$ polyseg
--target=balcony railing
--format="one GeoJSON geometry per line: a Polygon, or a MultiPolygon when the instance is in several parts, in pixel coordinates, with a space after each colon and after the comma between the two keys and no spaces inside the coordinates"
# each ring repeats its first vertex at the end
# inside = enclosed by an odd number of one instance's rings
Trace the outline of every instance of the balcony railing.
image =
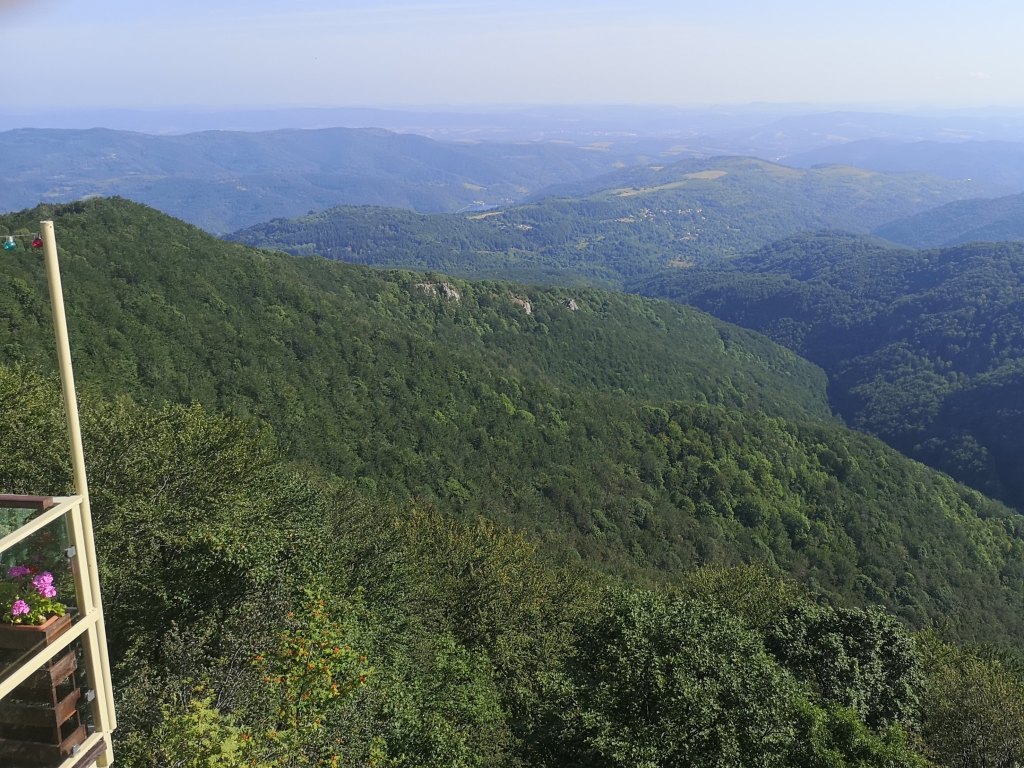
{"type": "Polygon", "coordinates": [[[82,496],[61,497],[0,496],[0,600],[0,649],[0,765],[4,768],[83,768],[113,764],[111,734],[116,725],[104,637],[102,608],[97,591],[95,554],[86,536],[82,496]],[[14,624],[9,620],[30,618],[24,612],[28,603],[16,605],[26,583],[64,606],[65,616],[47,618],[43,624],[14,624]]]}

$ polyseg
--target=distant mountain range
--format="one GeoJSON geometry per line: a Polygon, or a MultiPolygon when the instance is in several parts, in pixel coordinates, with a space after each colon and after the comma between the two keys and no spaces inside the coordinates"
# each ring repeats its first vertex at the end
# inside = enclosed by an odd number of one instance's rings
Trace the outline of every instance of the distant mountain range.
{"type": "Polygon", "coordinates": [[[370,208],[339,208],[291,220],[276,220],[235,233],[230,238],[249,244],[373,265],[436,269],[463,275],[513,274],[522,279],[556,280],[577,275],[614,285],[660,268],[730,258],[800,231],[835,228],[867,233],[883,223],[975,193],[970,183],[920,175],[884,174],[843,167],[797,169],[752,158],[722,157],[629,168],[590,179],[548,188],[522,205],[461,216],[429,216],[370,208]]]}
{"type": "Polygon", "coordinates": [[[457,106],[376,108],[354,107],[331,108],[120,110],[105,109],[17,110],[0,104],[0,130],[29,127],[82,129],[96,126],[166,135],[212,130],[239,131],[268,131],[286,129],[319,129],[331,127],[378,128],[447,140],[526,141],[566,141],[585,144],[597,141],[672,141],[704,154],[750,154],[772,160],[821,147],[869,139],[904,141],[1024,141],[1024,110],[1009,108],[892,112],[822,107],[814,104],[756,104],[698,107],[680,107],[649,105],[544,105],[501,107],[457,106]]]}
{"type": "Polygon", "coordinates": [[[1024,191],[1024,129],[1024,113],[920,115],[815,110],[809,107],[751,106],[700,110],[663,107],[552,107],[478,111],[357,109],[174,113],[55,113],[48,115],[0,115],[0,126],[31,124],[61,126],[99,123],[140,127],[155,134],[97,128],[17,128],[0,134],[0,154],[5,158],[5,179],[0,191],[0,210],[14,210],[42,202],[72,201],[94,195],[119,195],[148,204],[216,233],[225,233],[275,218],[296,216],[340,205],[377,205],[431,212],[450,212],[508,206],[553,185],[577,182],[630,166],[668,166],[682,159],[728,155],[757,157],[794,166],[836,164],[974,180],[969,196],[978,197],[1024,191]],[[193,132],[204,125],[230,129],[193,132]],[[303,128],[265,130],[283,124],[303,128]]]}
{"type": "Polygon", "coordinates": [[[551,184],[584,178],[647,159],[644,148],[618,148],[606,143],[586,146],[550,142],[490,143],[449,143],[376,129],[329,129],[304,131],[288,130],[257,133],[211,131],[175,136],[161,136],[103,129],[81,130],[23,129],[0,133],[0,152],[6,169],[0,191],[0,210],[14,210],[44,202],[70,201],[96,195],[119,195],[153,206],[214,233],[228,232],[275,217],[292,216],[341,204],[374,204],[437,212],[487,208],[511,203],[551,184]]]}
{"type": "Polygon", "coordinates": [[[840,164],[893,173],[926,173],[952,179],[970,180],[979,185],[979,195],[1015,193],[1024,191],[1024,141],[907,141],[873,138],[864,140],[833,144],[805,152],[788,155],[785,162],[796,166],[809,167],[825,164],[840,164]]]}

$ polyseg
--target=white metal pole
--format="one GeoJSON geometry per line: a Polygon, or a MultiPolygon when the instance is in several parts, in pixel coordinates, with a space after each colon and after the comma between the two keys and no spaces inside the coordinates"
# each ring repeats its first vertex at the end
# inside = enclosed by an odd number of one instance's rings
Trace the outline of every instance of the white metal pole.
{"type": "Polygon", "coordinates": [[[52,221],[41,221],[40,226],[56,343],[62,388],[69,433],[75,490],[82,498],[82,510],[85,557],[88,567],[94,608],[99,614],[96,629],[101,664],[102,686],[107,694],[103,697],[109,729],[116,729],[116,716],[113,705],[111,677],[102,607],[99,577],[87,482],[75,384],[73,373],[54,229],[52,221]]]}
{"type": "Polygon", "coordinates": [[[84,497],[88,497],[88,490],[75,386],[59,268],[54,230],[52,221],[40,222],[44,256],[51,306],[60,374],[70,441],[75,491],[84,497]]]}

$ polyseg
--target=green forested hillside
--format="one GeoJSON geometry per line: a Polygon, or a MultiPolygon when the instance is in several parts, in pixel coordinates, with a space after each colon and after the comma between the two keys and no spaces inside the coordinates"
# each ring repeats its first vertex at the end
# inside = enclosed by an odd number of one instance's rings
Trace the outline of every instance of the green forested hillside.
{"type": "Polygon", "coordinates": [[[887,175],[840,167],[800,170],[749,158],[725,157],[627,169],[585,182],[546,189],[544,198],[526,204],[464,216],[419,216],[383,209],[339,208],[293,220],[272,221],[234,234],[231,238],[253,245],[371,265],[441,270],[462,275],[509,275],[544,281],[582,277],[615,285],[666,266],[726,259],[803,230],[837,227],[865,233],[885,222],[970,194],[970,185],[930,177],[887,175]]]}
{"type": "MultiPolygon", "coordinates": [[[[300,451],[333,450],[325,437],[312,447],[299,438],[324,425],[322,414],[370,414],[375,398],[380,411],[393,412],[396,404],[410,419],[444,409],[453,392],[476,398],[491,387],[530,388],[555,394],[563,389],[646,400],[681,398],[731,406],[747,405],[777,415],[828,416],[822,372],[762,337],[670,303],[592,289],[542,289],[508,283],[451,281],[438,275],[378,271],[230,245],[146,207],[121,200],[98,200],[54,208],[41,208],[0,219],[8,229],[29,231],[41,215],[58,217],[68,285],[69,314],[80,329],[83,347],[77,354],[87,375],[109,392],[141,392],[156,400],[194,399],[217,408],[261,415],[288,411],[300,428],[282,433],[300,451]]],[[[45,294],[36,251],[5,253],[12,284],[6,290],[4,319],[7,359],[33,358],[47,351],[45,294]]]]}
{"type": "Polygon", "coordinates": [[[901,450],[1020,508],[1024,508],[1024,490],[1019,471],[1024,412],[1021,408],[1024,328],[1021,324],[1024,296],[1024,246],[1006,243],[982,243],[938,250],[916,251],[892,248],[856,238],[825,234],[785,240],[716,272],[701,270],[677,271],[643,283],[641,291],[690,303],[723,318],[760,331],[823,366],[830,376],[830,397],[838,412],[852,425],[878,435],[901,450]]]}
{"type": "MultiPolygon", "coordinates": [[[[948,614],[947,607],[997,602],[962,625],[1005,635],[1017,619],[998,603],[1018,599],[1000,583],[1013,563],[1010,539],[999,554],[972,555],[974,542],[1014,533],[1008,512],[829,422],[822,372],[759,337],[675,305],[594,290],[534,289],[502,283],[465,283],[409,273],[390,273],[226,245],[182,223],[124,200],[102,200],[50,210],[41,208],[2,221],[10,229],[53,215],[63,246],[69,308],[81,380],[102,392],[132,394],[154,402],[190,402],[271,423],[291,456],[401,501],[425,503],[469,519],[479,515],[534,531],[594,561],[659,580],[698,564],[763,560],[777,565],[844,601],[885,603],[919,625],[948,614]],[[933,575],[927,562],[940,551],[944,567],[933,575]]],[[[48,345],[42,282],[35,253],[15,252],[3,304],[3,351],[8,361],[44,362],[48,345]]]]}
{"type": "MultiPolygon", "coordinates": [[[[929,758],[946,765],[981,735],[993,734],[992,752],[1022,754],[996,724],[1024,728],[1016,707],[1024,696],[1013,662],[1024,627],[1024,526],[1010,510],[829,419],[822,372],[765,339],[680,306],[589,289],[542,289],[362,268],[229,245],[142,206],[115,199],[30,211],[0,219],[3,231],[30,230],[41,217],[56,221],[83,409],[122,724],[118,747],[126,766],[171,765],[183,755],[225,768],[375,764],[385,766],[924,766],[929,758]],[[946,645],[941,638],[985,643],[991,650],[946,645]],[[908,627],[936,632],[911,638],[908,627]]],[[[0,292],[0,488],[50,494],[68,483],[56,388],[48,382],[50,329],[38,253],[21,250],[4,255],[8,278],[0,292]]]]}
{"type": "MultiPolygon", "coordinates": [[[[521,536],[483,521],[458,522],[445,515],[368,499],[334,480],[285,466],[267,431],[190,406],[143,407],[125,398],[112,402],[85,395],[83,414],[119,719],[115,748],[119,765],[242,768],[326,768],[337,765],[449,768],[453,766],[700,766],[922,766],[931,758],[947,764],[968,748],[986,760],[1022,749],[1006,732],[1022,726],[1020,676],[996,657],[909,633],[881,609],[832,608],[763,568],[701,569],[680,577],[671,593],[628,588],[576,566],[557,565],[521,536]]],[[[0,473],[4,489],[53,492],[68,487],[57,387],[29,369],[0,367],[0,473]]]]}

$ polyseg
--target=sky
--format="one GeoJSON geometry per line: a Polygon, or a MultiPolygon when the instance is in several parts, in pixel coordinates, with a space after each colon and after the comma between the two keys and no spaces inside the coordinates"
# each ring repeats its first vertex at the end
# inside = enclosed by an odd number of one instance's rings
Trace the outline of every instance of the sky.
{"type": "Polygon", "coordinates": [[[0,0],[0,32],[3,40],[0,95],[8,104],[37,108],[300,107],[451,105],[641,104],[696,106],[766,102],[859,106],[1024,106],[1024,4],[1018,0],[961,2],[938,0],[703,0],[634,0],[627,2],[560,0],[11,0],[0,0]]]}

